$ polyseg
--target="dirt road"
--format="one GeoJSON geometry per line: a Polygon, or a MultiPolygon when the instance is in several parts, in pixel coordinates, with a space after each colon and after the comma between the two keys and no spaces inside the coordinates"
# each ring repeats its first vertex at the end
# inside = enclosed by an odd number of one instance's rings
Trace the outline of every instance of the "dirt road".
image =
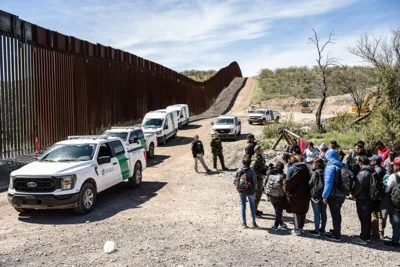
{"type": "MultiPolygon", "coordinates": [[[[349,235],[358,233],[360,227],[356,216],[354,202],[346,202],[344,207],[343,236],[343,243],[332,243],[324,239],[314,239],[309,236],[297,237],[289,235],[287,231],[279,233],[270,233],[273,215],[271,204],[263,201],[260,208],[267,214],[257,222],[261,228],[257,230],[241,228],[239,199],[231,180],[233,172],[238,166],[240,157],[245,144],[245,136],[251,132],[255,134],[261,133],[261,127],[248,125],[244,117],[256,84],[254,80],[250,79],[239,95],[231,111],[242,118],[242,135],[239,141],[223,143],[227,166],[232,170],[224,172],[215,172],[210,175],[193,172],[193,161],[189,144],[195,134],[199,134],[206,147],[206,161],[208,166],[212,166],[209,146],[211,126],[209,120],[194,122],[188,129],[181,131],[177,139],[157,149],[155,158],[144,172],[144,181],[141,188],[134,190],[129,190],[125,184],[121,184],[98,195],[97,207],[90,215],[78,216],[69,210],[51,211],[35,211],[28,215],[19,216],[7,202],[7,193],[0,193],[0,266],[270,266],[274,265],[281,266],[293,265],[298,266],[395,266],[399,264],[399,251],[391,251],[382,246],[381,242],[375,242],[367,248],[351,244],[349,235]],[[113,254],[106,254],[102,251],[104,243],[108,240],[116,242],[119,250],[113,254]]],[[[313,229],[312,212],[308,213],[306,229],[313,229]]],[[[285,216],[285,222],[291,222],[290,216],[285,216]]]]}

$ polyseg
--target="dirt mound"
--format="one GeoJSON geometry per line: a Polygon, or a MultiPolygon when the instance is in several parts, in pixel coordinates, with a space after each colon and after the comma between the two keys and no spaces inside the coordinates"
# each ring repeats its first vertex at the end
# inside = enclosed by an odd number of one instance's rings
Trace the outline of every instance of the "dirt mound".
{"type": "MultiPolygon", "coordinates": [[[[310,101],[309,105],[315,114],[321,99],[300,99],[293,97],[289,97],[284,99],[272,99],[261,102],[261,107],[279,111],[284,112],[300,112],[302,108],[301,103],[303,101],[310,101]]],[[[347,94],[348,95],[331,96],[327,97],[325,105],[322,113],[331,113],[346,112],[352,104],[351,96],[347,94]]]]}

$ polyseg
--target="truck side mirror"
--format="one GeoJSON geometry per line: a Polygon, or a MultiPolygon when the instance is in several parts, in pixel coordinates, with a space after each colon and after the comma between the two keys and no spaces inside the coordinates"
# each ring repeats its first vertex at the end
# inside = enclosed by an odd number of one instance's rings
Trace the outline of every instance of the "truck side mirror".
{"type": "Polygon", "coordinates": [[[139,143],[139,141],[138,137],[134,137],[130,139],[129,142],[131,144],[135,143],[139,143]]]}
{"type": "Polygon", "coordinates": [[[98,160],[98,164],[100,165],[108,163],[112,162],[111,161],[111,157],[109,156],[101,156],[103,157],[99,157],[98,160]]]}

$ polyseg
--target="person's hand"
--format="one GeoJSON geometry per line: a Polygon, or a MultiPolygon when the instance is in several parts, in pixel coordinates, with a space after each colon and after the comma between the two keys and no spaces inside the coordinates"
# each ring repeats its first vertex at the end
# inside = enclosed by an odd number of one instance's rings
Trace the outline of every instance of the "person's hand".
{"type": "Polygon", "coordinates": [[[327,205],[328,205],[328,202],[326,198],[324,198],[323,201],[324,204],[327,205]]]}

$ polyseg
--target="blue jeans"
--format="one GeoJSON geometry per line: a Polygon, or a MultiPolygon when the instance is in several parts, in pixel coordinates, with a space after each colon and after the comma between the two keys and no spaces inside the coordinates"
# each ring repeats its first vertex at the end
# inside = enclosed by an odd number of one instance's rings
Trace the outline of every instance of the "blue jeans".
{"type": "Polygon", "coordinates": [[[241,205],[242,217],[242,221],[244,224],[248,224],[246,222],[246,197],[249,201],[250,207],[253,223],[255,223],[255,196],[254,194],[249,196],[244,195],[240,195],[241,205]]]}
{"type": "Polygon", "coordinates": [[[320,232],[320,230],[323,232],[325,232],[325,230],[327,222],[327,212],[326,214],[327,207],[328,206],[321,202],[320,203],[316,203],[312,201],[311,202],[312,207],[314,214],[314,220],[315,230],[316,232],[320,232]],[[321,223],[321,228],[320,225],[320,221],[321,223]]]}
{"type": "Polygon", "coordinates": [[[334,228],[333,235],[336,237],[341,237],[341,224],[342,220],[341,213],[341,208],[345,200],[345,196],[341,196],[331,195],[328,199],[328,203],[331,214],[333,227],[334,228]]]}
{"type": "Polygon", "coordinates": [[[390,214],[390,221],[392,225],[393,231],[392,242],[400,243],[400,211],[396,210],[392,210],[390,214]]]}

